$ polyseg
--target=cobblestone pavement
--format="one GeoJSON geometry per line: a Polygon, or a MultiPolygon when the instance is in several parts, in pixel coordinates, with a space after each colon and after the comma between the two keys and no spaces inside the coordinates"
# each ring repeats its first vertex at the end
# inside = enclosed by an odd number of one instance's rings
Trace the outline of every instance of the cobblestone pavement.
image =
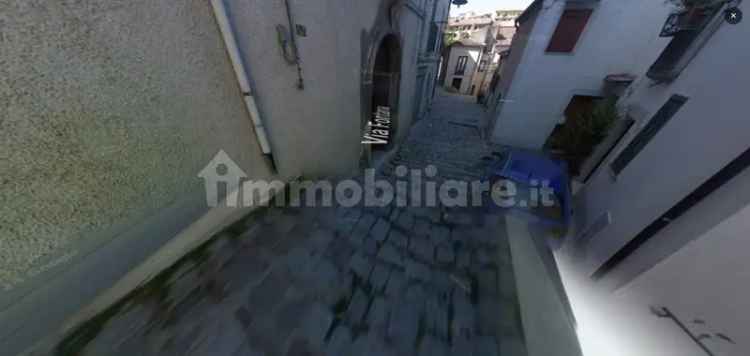
{"type": "MultiPolygon", "coordinates": [[[[486,213],[482,208],[451,209],[389,206],[378,208],[268,208],[257,211],[171,271],[155,298],[137,298],[118,310],[117,314],[97,326],[98,334],[82,349],[84,355],[405,355],[524,355],[514,279],[503,216],[486,213]]],[[[441,179],[471,180],[481,176],[481,158],[492,152],[479,141],[475,122],[479,108],[459,97],[441,95],[429,117],[417,123],[393,162],[382,169],[385,178],[392,177],[393,166],[403,164],[416,169],[435,163],[441,179]]],[[[86,335],[73,337],[61,351],[74,349],[74,344],[86,335]]]]}

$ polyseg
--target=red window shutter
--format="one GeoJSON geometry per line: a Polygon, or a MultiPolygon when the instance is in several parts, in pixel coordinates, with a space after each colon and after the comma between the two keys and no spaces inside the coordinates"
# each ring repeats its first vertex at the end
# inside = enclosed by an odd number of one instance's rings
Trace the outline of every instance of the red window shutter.
{"type": "Polygon", "coordinates": [[[561,17],[547,48],[546,52],[571,52],[575,46],[587,22],[592,11],[591,9],[569,9],[564,11],[561,17]]]}

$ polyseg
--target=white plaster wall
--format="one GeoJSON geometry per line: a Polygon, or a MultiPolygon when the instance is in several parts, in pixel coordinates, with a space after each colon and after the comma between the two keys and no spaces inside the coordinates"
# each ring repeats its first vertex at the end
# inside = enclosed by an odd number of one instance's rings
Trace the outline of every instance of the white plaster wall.
{"type": "Polygon", "coordinates": [[[662,1],[644,0],[621,1],[613,0],[601,0],[595,7],[574,51],[570,53],[544,53],[557,25],[565,5],[564,1],[545,0],[542,6],[524,52],[522,61],[518,67],[509,90],[504,94],[506,101],[499,111],[492,137],[495,142],[518,147],[540,149],[556,124],[564,119],[563,112],[572,95],[580,93],[599,93],[606,74],[621,73],[641,73],[649,58],[655,58],[667,40],[656,37],[670,8],[662,1]]]}
{"type": "Polygon", "coordinates": [[[411,34],[403,37],[401,79],[399,94],[398,127],[396,139],[401,140],[407,136],[408,130],[412,123],[414,118],[413,114],[416,106],[419,105],[419,99],[415,100],[417,68],[418,57],[421,49],[421,39],[428,36],[419,36],[423,27],[423,19],[414,11],[410,9],[405,9],[403,14],[400,18],[400,28],[403,34],[411,34]]]}
{"type": "Polygon", "coordinates": [[[478,62],[481,51],[479,47],[467,47],[459,45],[453,45],[451,49],[448,61],[447,69],[447,73],[444,85],[447,88],[451,87],[452,80],[455,78],[463,78],[459,92],[467,95],[471,87],[472,78],[478,62]],[[463,75],[455,75],[456,64],[460,56],[468,56],[466,67],[463,75]]]}
{"type": "Polygon", "coordinates": [[[666,307],[695,335],[708,334],[702,341],[714,355],[739,356],[748,354],[747,341],[750,337],[746,324],[750,301],[750,271],[747,260],[747,252],[750,247],[747,232],[750,227],[750,207],[746,206],[733,214],[725,215],[723,220],[665,260],[613,293],[592,282],[585,274],[577,273],[568,256],[558,256],[558,265],[575,314],[584,355],[638,356],[702,356],[707,354],[670,319],[657,317],[651,313],[651,307],[666,307]],[[717,332],[732,338],[734,344],[717,337],[717,332]],[[695,322],[702,319],[702,325],[695,322]]]}
{"type": "Polygon", "coordinates": [[[283,60],[276,38],[276,25],[288,26],[283,1],[251,1],[227,0],[228,9],[238,35],[238,41],[258,96],[259,108],[265,119],[280,172],[287,176],[319,176],[333,173],[344,174],[355,169],[359,153],[361,137],[357,137],[360,127],[361,32],[373,25],[380,2],[354,4],[350,1],[327,0],[314,5],[301,1],[289,1],[296,23],[307,27],[307,37],[298,37],[297,41],[305,85],[304,91],[296,89],[297,69],[283,60]],[[337,159],[320,159],[324,157],[337,157],[337,159]]]}
{"type": "MultiPolygon", "coordinates": [[[[724,23],[682,73],[672,84],[654,85],[647,79],[635,83],[632,94],[621,101],[623,105],[643,114],[636,126],[612,153],[581,193],[581,204],[577,211],[588,223],[605,211],[611,211],[613,223],[594,237],[586,248],[587,258],[585,268],[590,271],[599,266],[653,220],[658,217],[750,146],[750,123],[747,119],[747,88],[750,84],[750,77],[742,74],[746,72],[745,64],[750,60],[750,48],[736,45],[748,34],[748,25],[744,22],[734,26],[724,23]],[[615,180],[610,177],[607,166],[673,93],[687,96],[689,100],[615,180]]],[[[630,279],[705,231],[750,202],[747,184],[748,174],[744,172],[656,235],[639,253],[651,254],[635,262],[626,260],[627,274],[617,276],[619,284],[630,279]],[[716,216],[716,212],[722,212],[723,216],[716,216]]]]}
{"type": "Polygon", "coordinates": [[[641,275],[631,283],[623,288],[620,294],[635,296],[646,305],[657,305],[667,307],[685,322],[693,334],[709,333],[713,337],[704,341],[706,345],[718,355],[747,355],[750,349],[746,342],[750,339],[750,331],[747,327],[747,322],[750,318],[750,264],[746,255],[750,248],[750,241],[747,237],[747,233],[750,229],[750,206],[746,206],[690,243],[670,257],[641,275]],[[716,337],[715,333],[721,333],[733,339],[735,344],[724,341],[716,337]],[[697,318],[706,321],[703,325],[689,322],[697,318]]]}

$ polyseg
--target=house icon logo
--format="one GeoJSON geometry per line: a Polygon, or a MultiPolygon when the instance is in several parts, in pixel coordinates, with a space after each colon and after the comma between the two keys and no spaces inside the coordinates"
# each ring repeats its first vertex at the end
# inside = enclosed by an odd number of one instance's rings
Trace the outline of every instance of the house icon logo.
{"type": "Polygon", "coordinates": [[[248,177],[246,173],[233,161],[225,151],[220,150],[208,164],[201,170],[197,176],[203,179],[205,187],[207,203],[209,207],[215,207],[219,206],[220,197],[219,196],[219,184],[225,185],[226,203],[227,207],[237,207],[241,180],[248,177]]]}

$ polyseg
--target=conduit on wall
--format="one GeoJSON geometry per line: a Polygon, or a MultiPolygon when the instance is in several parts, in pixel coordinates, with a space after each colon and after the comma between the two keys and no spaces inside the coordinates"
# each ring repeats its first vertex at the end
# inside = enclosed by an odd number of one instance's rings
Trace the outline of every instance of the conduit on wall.
{"type": "Polygon", "coordinates": [[[254,126],[255,132],[263,154],[271,155],[271,149],[263,123],[255,99],[252,94],[249,83],[247,72],[242,61],[235,37],[234,33],[231,26],[223,0],[211,0],[212,7],[223,38],[233,67],[242,93],[245,104],[254,126]]]}

